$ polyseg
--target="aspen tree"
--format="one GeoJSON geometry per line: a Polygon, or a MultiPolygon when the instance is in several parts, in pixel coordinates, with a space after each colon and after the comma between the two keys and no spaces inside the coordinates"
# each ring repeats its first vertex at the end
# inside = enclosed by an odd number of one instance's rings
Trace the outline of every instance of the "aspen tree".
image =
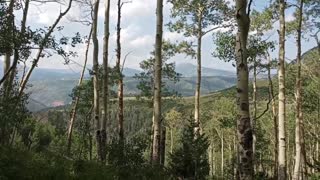
{"type": "Polygon", "coordinates": [[[237,85],[237,102],[239,113],[239,118],[237,122],[237,130],[239,146],[239,178],[242,180],[249,180],[253,179],[253,159],[252,154],[253,150],[252,143],[253,139],[252,130],[250,119],[249,104],[248,90],[249,78],[249,74],[247,58],[248,58],[247,43],[250,24],[249,13],[250,15],[250,8],[251,0],[248,6],[247,0],[236,0],[236,12],[235,17],[237,21],[238,27],[238,31],[236,37],[236,42],[235,53],[236,57],[237,77],[238,78],[237,85]]]}
{"type": "Polygon", "coordinates": [[[94,0],[93,3],[93,18],[92,31],[93,51],[93,69],[92,67],[93,75],[94,96],[93,103],[93,121],[95,125],[95,129],[97,145],[97,151],[98,157],[101,157],[101,150],[100,121],[100,117],[99,113],[100,109],[99,102],[100,91],[99,74],[99,64],[98,59],[99,47],[99,43],[97,37],[98,14],[99,6],[99,0],[94,0]]]}
{"type": "Polygon", "coordinates": [[[106,156],[106,151],[107,131],[108,111],[108,92],[109,94],[108,87],[108,77],[109,79],[108,72],[108,58],[109,50],[108,52],[109,43],[109,39],[110,31],[109,33],[110,7],[110,0],[106,0],[104,1],[105,7],[105,12],[104,29],[103,50],[103,76],[102,85],[103,83],[102,92],[102,98],[103,102],[102,102],[101,123],[101,128],[100,132],[101,136],[101,159],[104,163],[106,156]]]}
{"type": "Polygon", "coordinates": [[[153,132],[152,163],[154,165],[158,165],[160,164],[160,160],[161,152],[160,153],[161,145],[161,131],[162,133],[161,126],[161,83],[162,61],[162,44],[163,22],[163,0],[157,0],[156,19],[156,26],[155,47],[155,51],[154,78],[154,87],[153,108],[153,132]]]}
{"type": "Polygon", "coordinates": [[[280,25],[279,36],[279,52],[278,75],[279,90],[278,101],[279,99],[278,106],[278,178],[279,180],[283,180],[287,179],[287,175],[286,170],[287,172],[286,157],[286,122],[286,108],[285,81],[285,7],[286,5],[285,0],[279,0],[279,21],[280,25]]]}
{"type": "Polygon", "coordinates": [[[301,147],[301,141],[302,137],[301,136],[302,132],[301,129],[301,125],[303,120],[302,111],[302,90],[301,65],[301,40],[302,28],[303,8],[304,0],[300,0],[298,12],[298,17],[297,35],[296,39],[297,43],[297,58],[296,56],[298,69],[297,68],[296,87],[296,95],[295,93],[296,99],[296,107],[295,128],[295,162],[293,175],[292,179],[295,180],[299,180],[301,164],[301,154],[302,156],[301,147]]]}

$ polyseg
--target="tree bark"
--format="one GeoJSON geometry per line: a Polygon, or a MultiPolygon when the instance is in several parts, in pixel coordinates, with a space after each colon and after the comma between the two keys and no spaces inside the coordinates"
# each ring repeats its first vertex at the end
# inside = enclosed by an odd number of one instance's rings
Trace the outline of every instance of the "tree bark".
{"type": "Polygon", "coordinates": [[[28,81],[34,69],[37,65],[39,61],[42,56],[42,53],[44,49],[46,43],[48,39],[60,21],[68,12],[70,10],[73,0],[69,0],[68,6],[67,7],[65,11],[61,12],[55,21],[50,27],[48,31],[45,35],[41,43],[40,44],[39,49],[36,55],[30,68],[22,80],[21,79],[19,91],[19,96],[21,96],[22,95],[28,81]]]}
{"type": "Polygon", "coordinates": [[[100,1],[98,0],[94,0],[93,3],[93,19],[92,30],[93,50],[93,69],[92,67],[93,73],[93,80],[94,92],[94,96],[93,105],[94,103],[93,110],[93,121],[95,124],[95,133],[97,144],[97,156],[101,161],[101,135],[100,128],[101,128],[99,112],[100,111],[99,100],[100,93],[99,72],[99,64],[98,59],[99,47],[99,43],[97,37],[98,16],[99,5],[100,1]]]}
{"type": "Polygon", "coordinates": [[[123,123],[124,119],[123,104],[123,79],[121,71],[120,62],[121,64],[121,44],[120,40],[121,36],[121,10],[123,3],[121,3],[121,0],[118,0],[118,13],[117,18],[118,16],[117,27],[117,41],[116,58],[117,56],[116,66],[118,74],[118,117],[118,127],[119,141],[122,142],[123,142],[124,138],[124,132],[123,123]]]}
{"type": "Polygon", "coordinates": [[[105,11],[104,30],[103,51],[103,79],[102,84],[103,82],[102,96],[103,101],[102,104],[101,120],[102,118],[101,124],[101,128],[100,132],[101,138],[101,161],[105,163],[106,157],[106,151],[107,135],[107,131],[108,111],[108,92],[109,94],[108,87],[108,59],[109,37],[110,33],[109,30],[110,4],[110,0],[105,0],[105,11]]]}
{"type": "MultiPolygon", "coordinates": [[[[72,141],[72,135],[74,123],[75,119],[76,119],[77,109],[79,102],[80,98],[78,95],[75,99],[71,114],[70,122],[68,127],[67,144],[67,154],[70,154],[70,152],[72,141]]],[[[91,26],[87,42],[87,44],[85,52],[85,59],[82,71],[79,79],[78,86],[78,87],[81,86],[85,72],[88,58],[88,55],[90,44],[92,32],[92,28],[91,26]]]]}
{"type": "Polygon", "coordinates": [[[161,123],[161,91],[162,63],[162,45],[163,23],[163,0],[157,0],[156,19],[156,28],[155,45],[155,49],[154,80],[154,86],[153,107],[153,116],[154,114],[153,125],[154,130],[153,134],[152,163],[154,165],[159,165],[160,163],[160,153],[161,155],[160,149],[161,123]]]}
{"type": "Polygon", "coordinates": [[[165,164],[165,159],[166,143],[166,127],[162,126],[161,130],[162,130],[161,134],[160,145],[160,164],[163,168],[165,164]]]}
{"type": "Polygon", "coordinates": [[[279,91],[278,100],[279,98],[278,113],[278,143],[279,141],[278,148],[278,179],[281,180],[285,180],[287,177],[287,172],[286,174],[287,169],[286,162],[286,108],[285,85],[285,7],[286,5],[285,0],[279,0],[279,14],[280,18],[279,23],[280,21],[279,42],[279,54],[278,73],[279,91]]]}
{"type": "Polygon", "coordinates": [[[198,135],[200,134],[200,129],[201,131],[200,124],[200,97],[201,79],[201,55],[202,37],[202,14],[201,10],[199,10],[198,19],[198,25],[197,44],[197,78],[195,94],[195,112],[194,116],[195,120],[195,134],[198,135]]]}
{"type": "Polygon", "coordinates": [[[302,104],[301,106],[302,100],[302,89],[301,85],[302,81],[301,76],[301,36],[303,9],[303,0],[300,0],[300,3],[298,11],[299,11],[298,16],[297,38],[297,67],[296,88],[296,95],[295,93],[296,99],[296,107],[295,128],[295,163],[293,175],[293,180],[299,180],[301,163],[301,134],[300,128],[303,120],[302,111],[302,104]]]}
{"type": "Polygon", "coordinates": [[[153,112],[152,121],[151,134],[150,139],[151,137],[150,153],[150,164],[154,163],[153,162],[153,144],[154,140],[153,142],[154,137],[153,139],[154,131],[154,114],[153,112]]]}
{"type": "Polygon", "coordinates": [[[249,13],[246,12],[247,8],[247,0],[236,0],[236,18],[238,26],[238,32],[236,38],[236,45],[235,49],[237,70],[237,79],[238,77],[237,86],[237,103],[239,112],[239,118],[237,122],[237,130],[239,146],[239,180],[252,180],[254,172],[253,168],[252,145],[253,138],[252,133],[252,128],[250,119],[249,104],[249,97],[248,90],[249,78],[247,58],[247,43],[248,35],[250,24],[249,13]]]}
{"type": "Polygon", "coordinates": [[[256,154],[256,134],[255,136],[256,127],[257,109],[257,66],[256,59],[254,59],[253,70],[253,111],[252,124],[251,123],[252,128],[253,144],[252,143],[253,149],[253,159],[254,171],[258,170],[257,169],[257,164],[255,156],[256,154]]]}

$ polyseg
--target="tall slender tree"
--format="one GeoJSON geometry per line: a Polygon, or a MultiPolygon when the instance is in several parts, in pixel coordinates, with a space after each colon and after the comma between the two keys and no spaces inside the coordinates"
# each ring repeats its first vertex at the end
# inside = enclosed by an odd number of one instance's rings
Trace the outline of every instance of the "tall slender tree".
{"type": "Polygon", "coordinates": [[[118,8],[117,21],[117,25],[116,29],[117,31],[117,38],[116,42],[117,46],[116,51],[116,68],[118,75],[118,129],[119,141],[123,141],[124,139],[124,130],[123,123],[124,119],[123,94],[123,79],[121,69],[121,41],[120,43],[121,37],[121,10],[124,3],[120,0],[118,0],[117,6],[118,8]]]}
{"type": "Polygon", "coordinates": [[[257,140],[256,133],[256,128],[257,110],[257,94],[258,96],[257,89],[257,62],[256,58],[253,58],[253,77],[252,88],[253,92],[252,96],[253,106],[253,114],[251,118],[252,133],[253,139],[252,145],[253,155],[252,153],[254,165],[254,170],[256,171],[257,168],[256,167],[257,165],[255,156],[256,154],[256,144],[257,140]]]}
{"type": "Polygon", "coordinates": [[[102,101],[101,126],[101,133],[100,131],[101,137],[101,146],[102,150],[101,160],[105,162],[106,152],[106,145],[107,131],[108,111],[108,60],[108,56],[109,38],[109,34],[110,34],[109,30],[110,4],[110,0],[105,0],[105,11],[104,30],[103,51],[103,78],[102,85],[103,83],[102,95],[103,103],[102,101]]]}
{"type": "Polygon", "coordinates": [[[235,50],[237,71],[237,79],[238,77],[237,86],[237,101],[239,113],[239,118],[237,122],[237,130],[239,146],[239,178],[244,180],[248,180],[253,179],[253,170],[252,143],[253,139],[252,134],[252,129],[250,119],[249,105],[248,88],[249,81],[248,80],[249,73],[248,66],[247,57],[248,59],[247,44],[248,36],[250,24],[250,17],[249,19],[251,0],[248,5],[247,0],[236,0],[236,12],[235,17],[237,21],[238,26],[238,30],[236,38],[236,46],[235,50]]]}
{"type": "MultiPolygon", "coordinates": [[[[201,77],[201,58],[202,40],[205,35],[213,31],[226,26],[221,24],[229,19],[228,12],[228,3],[223,0],[218,0],[214,1],[210,0],[168,0],[173,6],[171,12],[171,17],[177,20],[168,24],[170,31],[183,32],[185,37],[192,37],[196,39],[196,55],[194,52],[186,51],[187,55],[191,55],[192,57],[196,57],[197,63],[197,78],[195,90],[195,104],[194,119],[196,124],[195,131],[199,133],[200,131],[200,99],[201,77]]],[[[191,42],[190,46],[194,47],[191,42]]]]}
{"type": "Polygon", "coordinates": [[[123,5],[127,3],[129,3],[132,1],[126,1],[118,0],[117,3],[117,21],[116,30],[117,34],[116,41],[116,69],[118,81],[118,90],[117,94],[118,100],[118,111],[117,115],[118,121],[118,133],[119,141],[120,143],[124,141],[124,91],[123,75],[122,73],[125,60],[124,58],[122,66],[121,68],[121,13],[123,5]]]}
{"type": "Polygon", "coordinates": [[[279,0],[279,21],[280,25],[279,36],[279,48],[278,79],[279,93],[278,98],[279,102],[278,103],[278,178],[279,180],[283,180],[287,179],[287,175],[286,154],[286,106],[285,83],[285,12],[286,4],[285,0],[279,0]]]}
{"type": "Polygon", "coordinates": [[[94,0],[93,3],[93,18],[92,31],[93,51],[93,66],[92,70],[93,76],[94,96],[93,103],[93,121],[95,125],[95,134],[97,143],[97,153],[100,160],[101,158],[101,134],[100,130],[101,126],[100,121],[100,113],[99,115],[100,109],[99,102],[100,102],[99,98],[100,94],[99,72],[99,64],[98,59],[99,47],[99,43],[97,37],[98,16],[99,5],[100,1],[98,0],[94,0]]]}
{"type": "Polygon", "coordinates": [[[153,116],[154,114],[153,123],[153,132],[152,163],[154,165],[160,165],[160,158],[161,154],[160,153],[161,141],[160,137],[161,137],[161,91],[162,84],[161,82],[162,62],[162,44],[163,22],[163,0],[157,0],[156,19],[156,26],[155,47],[155,53],[154,74],[154,87],[153,108],[153,116]]]}
{"type": "Polygon", "coordinates": [[[301,154],[302,156],[301,147],[301,141],[302,137],[301,136],[302,132],[301,129],[301,125],[303,120],[302,111],[302,91],[301,64],[301,40],[302,28],[303,14],[303,10],[304,0],[300,0],[299,4],[297,20],[298,21],[298,25],[296,30],[297,32],[296,41],[297,45],[297,58],[296,56],[297,63],[297,67],[296,88],[296,95],[295,93],[296,99],[296,107],[295,128],[295,162],[293,175],[292,179],[295,180],[299,180],[301,163],[301,154]]]}

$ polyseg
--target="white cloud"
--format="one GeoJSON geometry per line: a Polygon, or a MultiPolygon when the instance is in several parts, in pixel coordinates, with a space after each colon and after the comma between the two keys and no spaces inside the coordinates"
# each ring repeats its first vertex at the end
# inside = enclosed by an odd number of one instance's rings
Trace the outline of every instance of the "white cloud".
{"type": "Polygon", "coordinates": [[[165,31],[163,36],[164,38],[164,39],[172,41],[178,41],[183,39],[184,37],[182,33],[173,32],[167,31],[165,31]]]}
{"type": "Polygon", "coordinates": [[[130,17],[146,17],[146,15],[156,14],[155,13],[156,1],[144,0],[132,0],[131,3],[125,4],[123,7],[123,16],[130,17]]]}
{"type": "Polygon", "coordinates": [[[285,17],[285,21],[288,21],[286,22],[291,21],[295,20],[294,14],[292,13],[288,14],[286,14],[285,17]]]}
{"type": "MultiPolygon", "coordinates": [[[[122,11],[121,15],[123,20],[126,19],[128,20],[144,17],[144,18],[149,16],[155,14],[155,5],[156,1],[144,0],[123,0],[123,2],[127,2],[128,3],[123,4],[122,11]],[[152,2],[154,3],[149,3],[152,2]]],[[[117,19],[117,14],[118,10],[117,5],[118,0],[111,0],[110,5],[111,3],[110,14],[110,19],[115,23],[117,19]]],[[[99,14],[98,12],[99,17],[103,18],[104,16],[104,11],[105,9],[104,2],[102,2],[99,7],[99,14]]]]}
{"type": "MultiPolygon", "coordinates": [[[[156,2],[155,0],[132,0],[132,2],[123,6],[122,13],[122,29],[121,33],[122,53],[123,58],[127,52],[132,51],[127,60],[126,67],[138,68],[140,61],[150,56],[150,52],[153,48],[156,24],[155,20],[156,2]]],[[[33,29],[51,25],[57,17],[59,13],[65,9],[65,7],[57,3],[48,3],[39,5],[38,3],[33,2],[30,8],[28,20],[28,25],[33,29]]],[[[72,7],[67,15],[63,18],[59,24],[65,26],[64,30],[55,34],[69,35],[79,31],[82,36],[87,35],[90,28],[77,23],[70,23],[70,19],[81,19],[85,13],[84,12],[84,7],[74,2],[72,7]]],[[[222,68],[230,68],[230,66],[218,60],[213,60],[211,54],[213,50],[213,43],[211,35],[207,35],[204,39],[203,44],[203,66],[222,68]]],[[[111,34],[109,43],[110,61],[114,62],[115,59],[116,37],[117,5],[117,0],[111,0],[110,31],[111,34]]],[[[98,26],[99,52],[99,59],[102,60],[102,48],[104,13],[104,0],[100,0],[99,17],[98,21],[99,27],[98,26]]],[[[54,68],[63,68],[67,70],[68,66],[63,65],[63,59],[57,56],[52,56],[50,59],[40,59],[39,67],[54,68]]],[[[184,37],[182,33],[170,32],[164,26],[164,39],[168,39],[173,42],[184,40],[192,40],[194,39],[184,37]]],[[[79,57],[73,59],[78,63],[83,64],[84,57],[85,45],[78,45],[77,49],[79,57]]],[[[171,20],[169,16],[171,5],[170,3],[164,3],[164,24],[171,20]]],[[[188,62],[196,63],[183,56],[177,56],[171,61],[188,62]]],[[[294,18],[292,12],[286,11],[286,20],[291,20],[294,18]]],[[[88,67],[91,67],[92,48],[89,53],[88,67]]],[[[20,21],[21,15],[21,10],[19,10],[20,13],[17,17],[17,25],[20,21]]],[[[278,28],[278,23],[275,22],[273,32],[278,28]]],[[[70,65],[74,68],[80,66],[76,65],[70,65]]],[[[227,0],[231,3],[234,3],[234,0],[227,0]]]]}
{"type": "Polygon", "coordinates": [[[130,45],[133,47],[139,47],[152,46],[152,45],[154,42],[154,38],[152,36],[148,35],[143,35],[145,36],[141,36],[136,38],[131,41],[130,40],[130,45]]]}
{"type": "Polygon", "coordinates": [[[47,26],[51,25],[57,17],[59,14],[61,10],[62,12],[65,8],[64,6],[57,3],[40,4],[35,2],[30,4],[28,19],[28,23],[36,23],[41,24],[47,26]]]}

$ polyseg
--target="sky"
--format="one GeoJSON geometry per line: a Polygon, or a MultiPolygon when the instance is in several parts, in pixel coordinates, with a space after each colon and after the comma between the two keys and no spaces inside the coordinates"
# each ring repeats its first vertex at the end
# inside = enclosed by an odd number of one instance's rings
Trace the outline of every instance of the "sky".
{"type": "MultiPolygon", "coordinates": [[[[139,69],[139,62],[149,57],[155,41],[156,15],[156,0],[131,0],[131,2],[124,5],[122,9],[122,21],[121,25],[122,29],[121,33],[122,57],[129,52],[131,52],[126,59],[125,67],[139,69]]],[[[30,7],[27,25],[33,28],[50,26],[55,20],[59,13],[65,9],[65,6],[57,3],[42,3],[32,2],[30,7]]],[[[57,36],[62,35],[72,35],[78,31],[83,36],[88,35],[90,27],[73,20],[83,20],[84,12],[84,6],[73,2],[72,8],[62,20],[59,25],[64,27],[64,31],[58,32],[57,36]]],[[[37,66],[41,68],[62,69],[66,69],[74,72],[79,73],[84,60],[85,44],[81,44],[75,48],[67,47],[67,49],[71,49],[78,52],[79,56],[71,59],[77,63],[64,64],[64,60],[58,56],[53,56],[49,58],[42,58],[37,66]]],[[[236,70],[232,65],[216,58],[212,57],[212,53],[214,49],[214,44],[212,35],[208,34],[203,38],[202,53],[202,65],[206,67],[234,71],[236,70]]],[[[111,64],[115,64],[116,33],[117,9],[116,4],[117,0],[111,0],[110,25],[109,58],[111,64]]],[[[101,0],[99,7],[98,29],[99,51],[99,60],[102,64],[102,49],[104,13],[104,1],[101,0]]],[[[163,38],[172,42],[184,40],[187,39],[182,34],[171,32],[164,25],[164,31],[163,38]]],[[[294,59],[296,50],[294,38],[288,38],[286,42],[286,57],[289,59],[294,59]]],[[[178,63],[189,63],[196,64],[196,60],[182,55],[177,55],[170,60],[178,63]]],[[[267,5],[268,1],[254,0],[252,9],[262,10],[267,5]]],[[[168,23],[170,19],[170,4],[164,2],[164,24],[168,23]]],[[[314,40],[309,40],[304,40],[302,48],[303,52],[317,45],[314,40]]],[[[269,32],[273,41],[279,39],[276,31],[279,26],[278,23],[275,23],[274,30],[269,32]]],[[[16,12],[16,24],[20,24],[21,12],[16,12]]],[[[293,19],[292,12],[287,11],[286,18],[288,20],[293,19]]],[[[92,50],[90,47],[88,67],[92,66],[91,60],[92,50]]],[[[276,58],[278,49],[271,53],[276,58]]],[[[232,0],[229,0],[232,4],[232,0]]]]}

